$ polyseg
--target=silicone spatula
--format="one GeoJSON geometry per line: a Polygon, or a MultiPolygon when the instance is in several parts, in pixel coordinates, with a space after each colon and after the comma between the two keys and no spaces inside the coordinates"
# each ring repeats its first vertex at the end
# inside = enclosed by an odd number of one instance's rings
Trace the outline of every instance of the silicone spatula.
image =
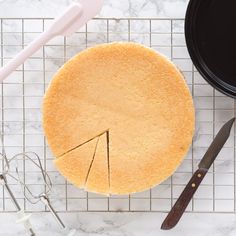
{"type": "Polygon", "coordinates": [[[103,0],[80,0],[80,3],[75,3],[68,7],[62,15],[55,19],[51,26],[25,48],[9,62],[4,66],[0,70],[0,83],[19,66],[25,62],[25,60],[35,53],[39,49],[44,45],[50,40],[56,36],[60,35],[64,36],[68,36],[72,34],[81,27],[85,24],[92,18],[99,13],[101,9],[103,4],[103,0]]]}

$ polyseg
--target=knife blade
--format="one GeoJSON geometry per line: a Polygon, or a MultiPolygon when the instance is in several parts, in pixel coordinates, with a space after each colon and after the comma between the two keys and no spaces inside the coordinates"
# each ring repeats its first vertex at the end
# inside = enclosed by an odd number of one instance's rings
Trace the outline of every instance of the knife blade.
{"type": "Polygon", "coordinates": [[[223,125],[223,126],[217,134],[207,151],[200,162],[198,166],[198,170],[195,172],[183,191],[178,199],[165,219],[161,227],[162,230],[167,230],[171,229],[176,226],[188,205],[192,198],[194,194],[200,185],[206,174],[219,153],[229,137],[231,129],[235,121],[235,118],[233,118],[223,125]]]}

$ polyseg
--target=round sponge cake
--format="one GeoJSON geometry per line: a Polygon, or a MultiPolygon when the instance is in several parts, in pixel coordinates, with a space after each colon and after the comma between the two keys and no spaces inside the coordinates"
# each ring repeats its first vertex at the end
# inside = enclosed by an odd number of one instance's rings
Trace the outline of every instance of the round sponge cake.
{"type": "Polygon", "coordinates": [[[158,184],[170,176],[180,164],[189,149],[192,140],[194,129],[194,109],[191,95],[182,75],[175,65],[162,55],[151,49],[135,43],[113,43],[100,45],[85,50],[68,61],[56,74],[46,92],[43,105],[43,124],[47,140],[56,158],[55,163],[58,169],[69,181],[77,186],[93,192],[105,194],[128,194],[148,189],[158,184]]]}

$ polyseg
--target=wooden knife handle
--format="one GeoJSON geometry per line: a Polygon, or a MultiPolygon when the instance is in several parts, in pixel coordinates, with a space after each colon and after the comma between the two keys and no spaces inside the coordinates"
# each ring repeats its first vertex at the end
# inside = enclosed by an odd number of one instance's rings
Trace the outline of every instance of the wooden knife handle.
{"type": "Polygon", "coordinates": [[[183,214],[188,205],[197,189],[205,176],[208,170],[206,169],[198,169],[194,174],[189,182],[174,205],[164,221],[161,227],[161,229],[166,230],[173,228],[178,222],[183,214]]]}

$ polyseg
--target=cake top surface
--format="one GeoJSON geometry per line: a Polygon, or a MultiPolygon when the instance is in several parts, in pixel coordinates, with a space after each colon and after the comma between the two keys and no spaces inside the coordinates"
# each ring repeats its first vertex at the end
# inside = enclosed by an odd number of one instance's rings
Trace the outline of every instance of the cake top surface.
{"type": "Polygon", "coordinates": [[[144,46],[133,43],[110,43],[87,49],[71,59],[60,69],[54,77],[45,95],[43,107],[43,124],[47,140],[56,158],[55,163],[61,173],[73,183],[90,191],[101,193],[108,193],[127,194],[147,189],[161,182],[172,174],[181,162],[190,146],[194,130],[194,109],[191,95],[182,75],[176,67],[164,56],[144,46]]]}

